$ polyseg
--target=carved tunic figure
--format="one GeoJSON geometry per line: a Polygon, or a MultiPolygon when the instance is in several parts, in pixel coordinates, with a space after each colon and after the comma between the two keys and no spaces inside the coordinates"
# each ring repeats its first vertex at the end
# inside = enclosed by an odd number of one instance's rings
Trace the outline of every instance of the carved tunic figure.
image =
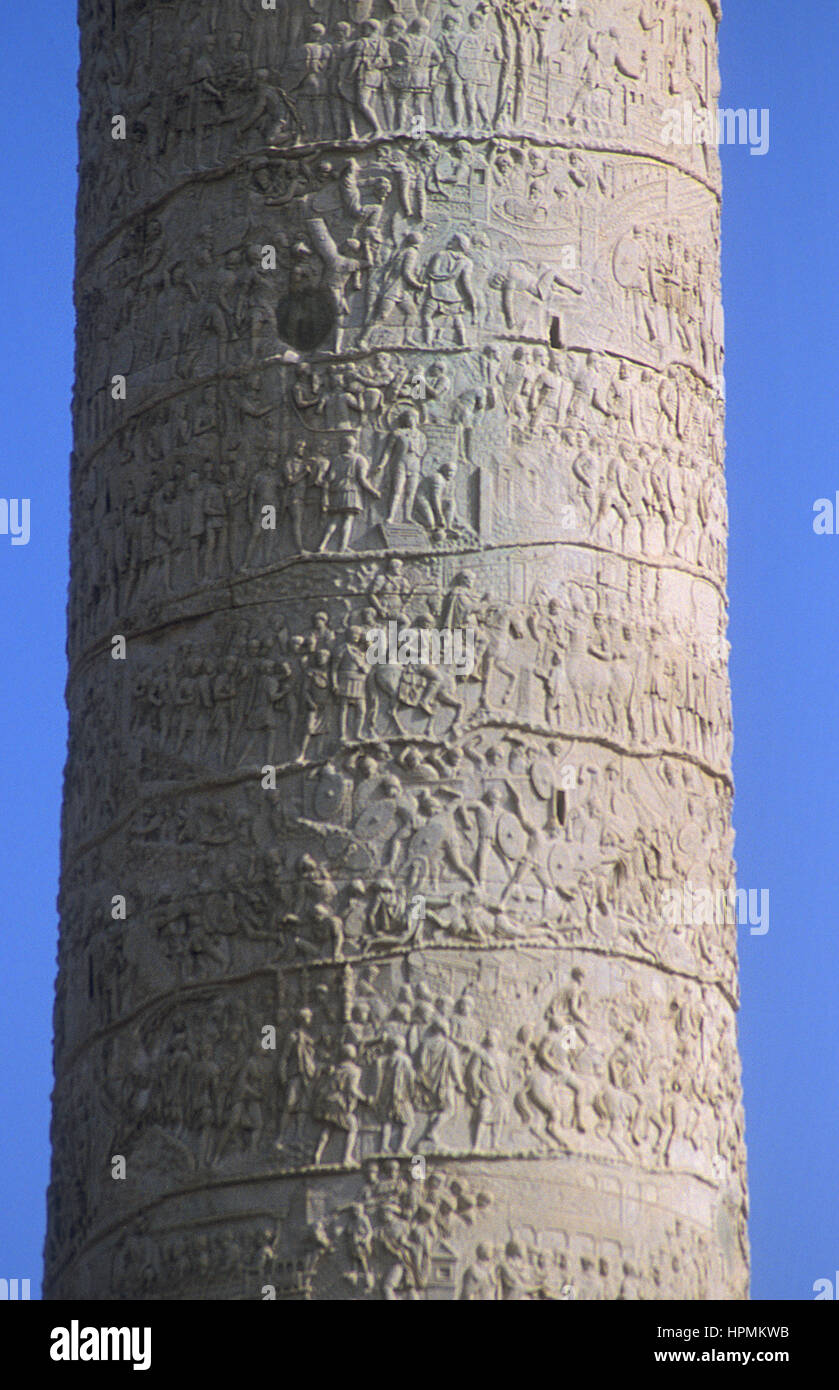
{"type": "Polygon", "coordinates": [[[451,320],[459,343],[465,345],[465,313],[475,314],[476,304],[472,280],[473,268],[469,253],[469,241],[465,236],[459,235],[451,239],[447,248],[433,257],[426,270],[427,286],[423,312],[426,340],[430,343],[438,329],[451,320]],[[442,319],[443,325],[437,324],[442,319]]]}
{"type": "Polygon", "coordinates": [[[320,544],[320,550],[326,550],[333,535],[340,529],[339,549],[348,550],[353,518],[363,511],[363,493],[377,497],[378,493],[369,479],[369,462],[357,449],[357,435],[348,435],[342,445],[338,456],[333,462],[325,461],[325,466],[318,475],[317,482],[323,489],[323,510],[331,517],[320,544]]]}

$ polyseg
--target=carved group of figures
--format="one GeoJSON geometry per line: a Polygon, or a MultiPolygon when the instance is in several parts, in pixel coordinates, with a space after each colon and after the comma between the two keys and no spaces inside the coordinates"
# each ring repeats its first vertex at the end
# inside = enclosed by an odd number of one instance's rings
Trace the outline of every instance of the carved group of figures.
{"type": "Polygon", "coordinates": [[[218,805],[192,797],[189,816],[178,803],[137,814],[129,858],[152,865],[157,890],[151,897],[124,867],[113,844],[110,871],[97,864],[98,892],[66,888],[63,898],[62,975],[55,1027],[62,1044],[73,1047],[121,1020],[150,998],[251,973],[449,948],[526,950],[541,944],[607,951],[717,983],[733,1001],[737,996],[736,931],[730,921],[673,924],[663,909],[666,892],[680,900],[686,884],[710,883],[726,894],[732,882],[730,798],[697,770],[673,760],[656,771],[591,750],[577,766],[572,745],[546,745],[512,736],[499,742],[474,735],[440,752],[411,745],[387,756],[364,753],[341,764],[326,763],[285,782],[272,821],[264,792],[253,821],[244,810],[226,818],[218,805]],[[114,921],[110,900],[115,882],[124,890],[125,913],[114,921]],[[197,843],[207,866],[196,869],[189,848],[197,843]],[[254,843],[242,837],[242,822],[257,833],[254,843]]]}
{"type": "Polygon", "coordinates": [[[187,1223],[178,1231],[162,1232],[154,1227],[147,1216],[139,1216],[125,1226],[110,1252],[109,1291],[114,1299],[145,1299],[172,1298],[207,1299],[218,1289],[220,1297],[229,1296],[233,1288],[241,1299],[254,1297],[254,1281],[259,1269],[265,1233],[253,1222],[241,1223],[236,1230],[227,1223],[220,1227],[197,1228],[187,1223]]]}
{"type": "MultiPolygon", "coordinates": [[[[299,1170],[366,1171],[375,1158],[385,1175],[398,1173],[396,1159],[449,1154],[640,1160],[649,1173],[693,1172],[726,1193],[737,1186],[743,1126],[730,1010],[712,988],[647,979],[625,966],[606,971],[591,957],[585,964],[565,966],[547,986],[536,964],[531,983],[488,966],[495,988],[478,994],[475,969],[439,967],[390,975],[367,967],[329,979],[318,974],[284,989],[274,1048],[265,1046],[271,982],[144,1010],[139,1021],[80,1054],[64,1083],[54,1125],[57,1145],[76,1135],[77,1150],[64,1175],[79,1168],[78,1191],[65,1175],[67,1221],[79,1222],[87,1234],[116,1206],[131,1205],[151,1172],[174,1164],[188,1172],[282,1173],[299,1170]],[[84,1070],[106,1102],[95,1123],[79,1081],[84,1070]],[[126,1157],[128,1181],[116,1184],[110,1171],[113,1154],[126,1157]],[[80,1206],[83,1173],[99,1173],[80,1206]]],[[[443,1220],[455,1227],[466,1211],[476,1216],[486,1201],[438,1191],[440,1210],[418,1214],[405,1184],[392,1210],[393,1265],[378,1284],[383,1296],[413,1296],[401,1257],[443,1220]]],[[[372,1261],[364,1265],[384,1209],[366,1199],[341,1209],[340,1220],[313,1232],[322,1254],[336,1237],[359,1242],[344,1265],[368,1294],[377,1285],[372,1261]]],[[[429,1269],[427,1250],[413,1272],[429,1269]]]]}
{"type": "Polygon", "coordinates": [[[415,549],[471,544],[477,535],[517,540],[526,520],[530,537],[585,540],[635,557],[669,558],[723,580],[727,510],[713,410],[706,395],[692,390],[677,368],[659,377],[623,362],[613,367],[597,353],[585,357],[517,348],[500,354],[488,347],[474,372],[441,360],[408,364],[383,351],[366,363],[300,366],[289,391],[296,429],[277,440],[277,403],[258,376],[233,404],[232,391],[210,386],[133,417],[114,438],[114,465],[103,478],[104,458],[98,455],[82,476],[75,527],[96,529],[97,547],[74,546],[74,563],[83,573],[70,629],[76,642],[134,608],[170,603],[231,577],[323,551],[381,550],[388,539],[415,549]],[[219,462],[219,438],[228,431],[246,447],[219,462]],[[663,414],[667,432],[654,437],[663,414]]]}
{"type": "Polygon", "coordinates": [[[123,229],[91,261],[80,281],[77,296],[79,354],[84,370],[79,392],[107,396],[111,374],[118,371],[130,379],[133,400],[153,392],[162,382],[206,377],[274,357],[325,349],[342,353],[382,349],[450,351],[478,344],[478,327],[498,338],[531,339],[546,346],[580,348],[592,342],[646,361],[655,369],[682,361],[718,390],[722,382],[723,330],[716,264],[719,214],[714,200],[679,216],[678,202],[690,196],[685,187],[671,194],[654,165],[639,164],[639,186],[620,187],[616,170],[600,157],[599,219],[585,223],[574,179],[583,156],[561,152],[548,160],[531,151],[526,172],[527,198],[516,194],[523,172],[504,142],[489,141],[483,155],[461,140],[449,149],[427,140],[418,149],[389,146],[360,160],[301,160],[292,169],[260,164],[237,194],[247,209],[222,239],[213,221],[202,225],[201,190],[183,194],[202,229],[185,244],[181,210],[166,211],[123,229]]]}
{"type": "Polygon", "coordinates": [[[636,1301],[671,1295],[698,1301],[713,1297],[725,1283],[725,1266],[706,1229],[683,1219],[672,1220],[660,1229],[658,1246],[641,1248],[626,1231],[621,1240],[582,1234],[573,1229],[510,1229],[498,1235],[499,1213],[490,1193],[436,1162],[420,1173],[403,1160],[367,1160],[353,1190],[328,1197],[307,1183],[302,1204],[300,1191],[282,1197],[273,1219],[244,1216],[234,1229],[186,1221],[163,1230],[142,1214],[127,1222],[116,1241],[97,1249],[97,1257],[109,1263],[108,1286],[114,1298],[205,1298],[215,1289],[236,1291],[239,1298],[264,1301],[353,1300],[414,1301],[636,1301]]]}
{"type": "Polygon", "coordinates": [[[599,608],[605,592],[597,589],[594,611],[589,605],[589,586],[579,577],[569,581],[562,597],[551,597],[537,588],[528,604],[506,603],[482,588],[479,570],[456,570],[445,591],[435,590],[435,571],[392,560],[384,570],[369,566],[364,598],[328,598],[321,609],[307,603],[301,632],[291,633],[281,609],[270,631],[238,623],[233,631],[211,628],[209,647],[193,640],[169,652],[164,662],[137,662],[137,651],[127,648],[125,662],[107,661],[107,684],[96,666],[79,673],[71,699],[76,714],[68,802],[79,811],[76,825],[102,829],[119,816],[120,787],[140,770],[154,781],[188,778],[199,767],[233,775],[240,767],[322,762],[348,750],[415,739],[446,744],[489,722],[582,739],[608,729],[629,748],[685,750],[712,767],[727,768],[731,727],[724,640],[648,615],[646,622],[599,608]],[[91,751],[111,748],[119,775],[102,781],[91,751]],[[407,647],[398,645],[404,632],[415,634],[407,647]],[[222,636],[227,654],[215,656],[222,636]]]}
{"type": "MultiPolygon", "coordinates": [[[[123,199],[158,193],[167,174],[185,176],[226,164],[254,150],[346,142],[365,144],[387,133],[481,135],[500,130],[585,138],[622,128],[628,144],[654,151],[661,145],[661,112],[681,100],[704,112],[719,93],[712,61],[714,18],[704,0],[675,15],[654,0],[609,6],[519,3],[508,0],[440,0],[401,6],[398,14],[383,0],[355,0],[347,5],[289,3],[284,13],[268,11],[254,3],[229,4],[136,14],[106,15],[107,42],[88,39],[82,54],[82,85],[106,99],[83,107],[81,185],[85,208],[93,207],[119,188],[123,199]],[[110,112],[125,115],[124,141],[112,141],[110,112]]],[[[678,151],[683,163],[708,177],[716,177],[709,149],[678,151]]]]}
{"type": "Polygon", "coordinates": [[[299,1163],[318,1130],[312,1161],[352,1162],[357,1158],[365,1124],[378,1123],[373,1152],[443,1151],[453,1147],[479,1153],[539,1144],[568,1153],[594,1150],[626,1157],[637,1151],[660,1166],[706,1166],[712,1154],[722,1155],[726,1173],[736,1154],[737,1139],[728,1108],[734,1097],[718,1087],[715,1060],[727,1061],[733,1044],[724,1013],[691,989],[674,995],[667,1006],[668,1022],[652,1025],[674,1035],[656,1052],[644,1037],[654,1014],[635,983],[608,1001],[590,995],[583,967],[574,967],[568,980],[533,1023],[520,1024],[512,1038],[509,1003],[498,998],[494,1023],[487,1027],[467,989],[455,1000],[423,983],[401,986],[393,1004],[371,989],[358,989],[345,1026],[325,1041],[313,1010],[300,1010],[279,1063],[285,1090],[278,1144],[299,1163]]]}

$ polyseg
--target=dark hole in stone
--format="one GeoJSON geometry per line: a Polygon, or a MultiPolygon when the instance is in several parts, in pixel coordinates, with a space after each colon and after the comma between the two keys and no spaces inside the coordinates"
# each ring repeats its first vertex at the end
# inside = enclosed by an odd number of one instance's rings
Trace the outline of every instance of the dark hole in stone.
{"type": "Polygon", "coordinates": [[[554,349],[560,349],[562,346],[560,328],[560,319],[555,316],[552,320],[550,328],[550,346],[554,349]]]}
{"type": "Polygon", "coordinates": [[[277,306],[277,324],[281,338],[295,348],[306,351],[318,347],[328,338],[334,327],[335,317],[333,301],[324,290],[313,289],[302,293],[289,294],[277,306]]]}

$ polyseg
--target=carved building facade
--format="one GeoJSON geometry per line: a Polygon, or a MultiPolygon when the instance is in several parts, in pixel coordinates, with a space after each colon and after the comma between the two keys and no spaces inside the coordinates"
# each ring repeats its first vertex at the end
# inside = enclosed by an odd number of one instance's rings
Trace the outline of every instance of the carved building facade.
{"type": "Polygon", "coordinates": [[[672,0],[258,0],[83,0],[68,704],[69,708],[46,1297],[112,1299],[695,1299],[747,1297],[748,1261],[735,924],[671,922],[662,904],[689,883],[725,895],[733,883],[726,595],[719,163],[715,147],[663,145],[663,113],[674,106],[717,107],[716,3],[672,0]]]}

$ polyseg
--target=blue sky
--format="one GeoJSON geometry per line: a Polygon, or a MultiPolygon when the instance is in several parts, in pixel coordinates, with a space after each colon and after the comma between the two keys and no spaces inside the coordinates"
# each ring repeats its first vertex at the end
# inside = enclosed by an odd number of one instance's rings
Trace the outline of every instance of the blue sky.
{"type": "MultiPolygon", "coordinates": [[[[732,673],[735,707],[736,847],[740,886],[770,890],[770,931],[763,938],[741,931],[743,1053],[752,1204],[753,1298],[809,1299],[814,1281],[839,1271],[839,922],[837,918],[839,735],[839,536],[813,534],[813,502],[839,490],[839,321],[839,88],[839,14],[832,0],[727,0],[722,36],[723,105],[770,109],[770,151],[760,158],[739,147],[724,149],[724,293],[726,302],[732,673]]],[[[60,0],[50,8],[6,6],[0,21],[0,89],[4,142],[0,181],[0,332],[4,338],[0,376],[0,496],[32,498],[31,543],[14,548],[0,535],[0,982],[0,1174],[0,1277],[30,1278],[39,1287],[47,1170],[59,811],[65,732],[63,685],[72,358],[72,245],[75,178],[75,2],[60,0]]]]}
{"type": "Polygon", "coordinates": [[[0,496],[31,498],[30,544],[14,548],[0,535],[0,967],[0,1169],[3,1193],[0,1215],[0,1278],[31,1278],[33,1297],[40,1281],[48,1172],[52,994],[55,965],[59,814],[66,731],[64,708],[64,610],[67,580],[70,405],[73,359],[73,224],[76,170],[75,3],[62,0],[50,7],[5,5],[0,20],[0,93],[4,154],[0,172],[0,431],[0,496]]]}
{"type": "Polygon", "coordinates": [[[839,667],[839,536],[813,534],[813,502],[839,490],[837,367],[839,363],[839,184],[835,176],[839,120],[839,13],[831,0],[800,0],[794,8],[777,0],[728,0],[722,32],[723,104],[770,109],[771,151],[759,158],[738,147],[724,149],[723,275],[727,341],[727,464],[730,516],[731,667],[735,714],[736,852],[740,886],[769,888],[771,919],[765,938],[741,930],[741,1019],[752,1207],[753,1297],[807,1299],[817,1278],[835,1278],[839,1265],[839,1062],[839,916],[837,912],[839,733],[836,716],[839,667]]]}

